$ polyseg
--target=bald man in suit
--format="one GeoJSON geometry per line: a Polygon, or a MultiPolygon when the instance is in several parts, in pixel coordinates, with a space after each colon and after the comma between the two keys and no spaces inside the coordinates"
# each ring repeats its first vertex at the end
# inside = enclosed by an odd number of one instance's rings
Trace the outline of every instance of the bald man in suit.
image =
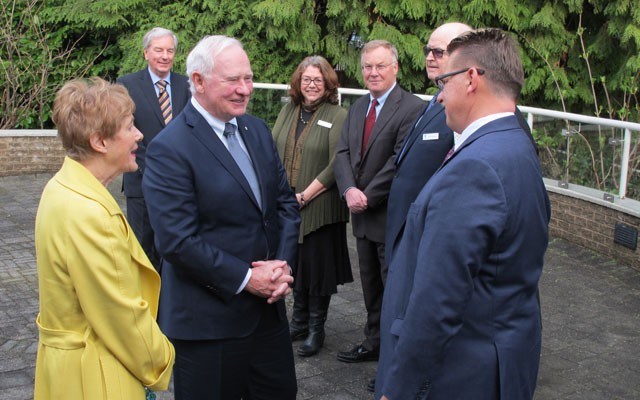
{"type": "Polygon", "coordinates": [[[401,238],[394,243],[382,311],[382,347],[376,382],[376,399],[475,399],[479,400],[532,399],[536,384],[541,348],[541,319],[537,288],[548,242],[550,206],[534,145],[522,128],[515,114],[517,100],[524,82],[524,74],[515,39],[498,29],[479,29],[455,37],[446,48],[450,58],[444,73],[434,78],[440,90],[438,99],[445,107],[447,125],[455,132],[453,149],[410,206],[401,238]]]}

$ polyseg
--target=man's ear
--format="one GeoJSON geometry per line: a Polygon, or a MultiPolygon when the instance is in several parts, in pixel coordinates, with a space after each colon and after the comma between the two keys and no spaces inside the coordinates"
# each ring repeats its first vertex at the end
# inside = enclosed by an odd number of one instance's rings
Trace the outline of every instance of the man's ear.
{"type": "Polygon", "coordinates": [[[107,150],[106,140],[101,136],[99,132],[94,132],[90,134],[89,138],[89,142],[92,149],[97,152],[105,154],[106,153],[108,149],[107,150]]]}
{"type": "Polygon", "coordinates": [[[204,90],[204,79],[202,74],[196,71],[192,73],[190,79],[194,86],[196,92],[201,94],[204,90]]]}
{"type": "Polygon", "coordinates": [[[467,87],[467,94],[473,93],[473,92],[477,91],[478,86],[479,82],[479,75],[476,70],[472,68],[466,73],[467,77],[469,80],[469,84],[467,87]]]}

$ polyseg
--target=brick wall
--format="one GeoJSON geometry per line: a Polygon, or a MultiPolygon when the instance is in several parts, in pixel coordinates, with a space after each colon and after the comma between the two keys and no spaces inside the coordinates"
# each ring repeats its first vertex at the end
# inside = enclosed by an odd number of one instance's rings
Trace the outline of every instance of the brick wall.
{"type": "Polygon", "coordinates": [[[44,137],[40,131],[40,137],[26,132],[18,135],[4,134],[0,135],[0,176],[7,176],[58,170],[62,164],[65,154],[59,139],[55,135],[55,130],[44,137]]]}
{"type": "MultiPolygon", "coordinates": [[[[634,268],[640,270],[640,253],[637,242],[635,251],[614,242],[614,231],[616,223],[621,223],[640,230],[640,215],[635,210],[625,210],[622,206],[617,207],[613,204],[608,204],[603,201],[591,201],[581,198],[572,196],[565,193],[548,190],[552,208],[552,217],[550,225],[551,236],[559,237],[575,243],[617,260],[634,268]]],[[[616,197],[615,202],[620,203],[625,201],[616,197]]],[[[631,200],[625,200],[629,202],[638,203],[631,200]]]]}
{"type": "MultiPolygon", "coordinates": [[[[571,195],[572,191],[551,188],[552,184],[547,181],[552,208],[552,217],[550,228],[552,236],[560,237],[595,251],[640,270],[640,253],[638,249],[632,250],[613,242],[615,223],[620,222],[640,230],[640,207],[636,207],[638,202],[617,199],[614,204],[596,200],[596,193],[582,198],[571,195]],[[630,211],[621,206],[625,201],[632,202],[637,209],[630,211]]],[[[65,155],[59,140],[55,135],[55,131],[48,131],[44,137],[39,130],[39,135],[23,133],[13,136],[4,132],[0,137],[0,176],[6,176],[59,170],[65,155]]]]}

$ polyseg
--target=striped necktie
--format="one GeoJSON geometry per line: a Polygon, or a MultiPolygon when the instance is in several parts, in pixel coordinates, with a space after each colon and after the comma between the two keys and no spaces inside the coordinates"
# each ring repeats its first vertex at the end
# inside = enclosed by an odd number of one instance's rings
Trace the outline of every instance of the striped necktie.
{"type": "Polygon", "coordinates": [[[168,91],[166,89],[168,82],[164,80],[159,80],[156,84],[159,90],[158,98],[163,119],[166,125],[171,121],[172,117],[172,112],[171,103],[168,91]]]}

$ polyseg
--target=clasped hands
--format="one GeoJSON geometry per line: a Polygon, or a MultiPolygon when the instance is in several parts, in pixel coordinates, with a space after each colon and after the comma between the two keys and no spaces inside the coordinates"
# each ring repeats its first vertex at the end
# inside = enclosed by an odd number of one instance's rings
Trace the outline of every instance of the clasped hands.
{"type": "Polygon", "coordinates": [[[283,298],[291,292],[290,285],[294,280],[290,272],[290,268],[287,262],[282,260],[266,260],[264,261],[255,261],[251,263],[252,267],[251,276],[245,288],[248,292],[260,297],[266,298],[268,303],[271,304],[283,298]]]}
{"type": "Polygon", "coordinates": [[[368,208],[368,204],[366,195],[359,189],[352,187],[346,191],[345,195],[345,199],[348,207],[351,213],[358,214],[363,212],[368,208]]]}

